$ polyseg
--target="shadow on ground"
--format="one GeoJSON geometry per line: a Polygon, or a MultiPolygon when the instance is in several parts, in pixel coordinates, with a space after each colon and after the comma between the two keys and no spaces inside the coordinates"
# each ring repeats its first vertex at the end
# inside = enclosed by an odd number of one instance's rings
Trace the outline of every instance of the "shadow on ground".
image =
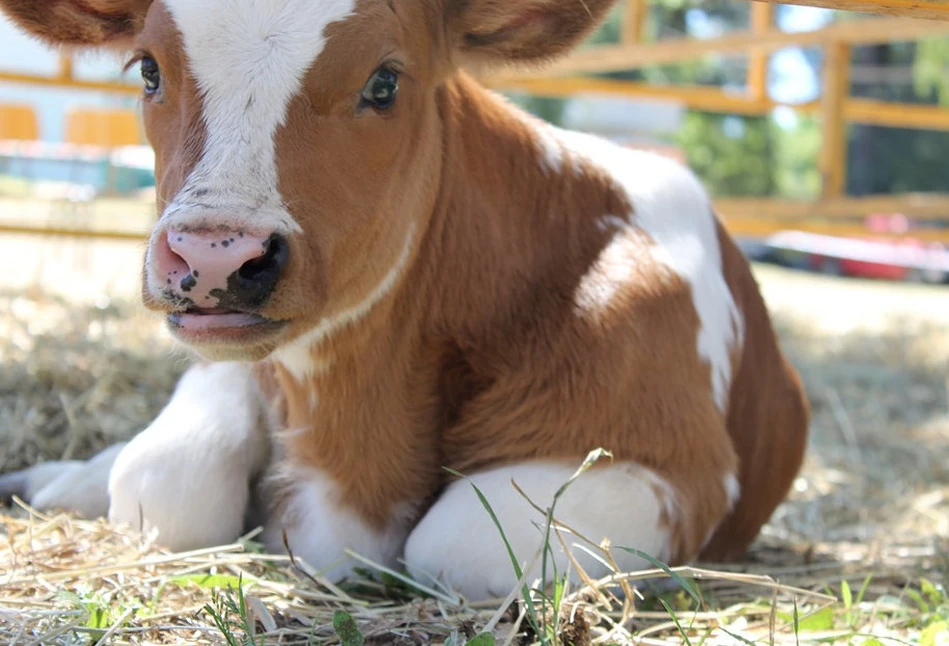
{"type": "Polygon", "coordinates": [[[810,447],[804,467],[788,500],[780,507],[753,548],[748,561],[737,569],[766,572],[789,584],[810,587],[807,583],[818,581],[820,586],[848,577],[858,585],[865,576],[872,575],[871,594],[893,594],[923,576],[943,581],[949,573],[949,399],[947,393],[949,330],[933,323],[894,317],[888,332],[855,332],[832,336],[803,322],[779,316],[774,319],[786,351],[802,376],[812,407],[810,447]]]}

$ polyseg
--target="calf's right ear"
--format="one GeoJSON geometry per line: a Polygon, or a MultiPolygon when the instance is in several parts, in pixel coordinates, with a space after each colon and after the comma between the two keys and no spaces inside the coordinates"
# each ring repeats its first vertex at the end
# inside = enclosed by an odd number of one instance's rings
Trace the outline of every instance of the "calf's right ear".
{"type": "Polygon", "coordinates": [[[151,0],[0,0],[0,10],[22,29],[51,45],[125,47],[142,28],[151,0]]]}
{"type": "Polygon", "coordinates": [[[448,32],[455,40],[455,48],[463,65],[538,63],[547,61],[562,55],[581,42],[603,19],[616,0],[448,0],[445,5],[449,27],[448,32]]]}

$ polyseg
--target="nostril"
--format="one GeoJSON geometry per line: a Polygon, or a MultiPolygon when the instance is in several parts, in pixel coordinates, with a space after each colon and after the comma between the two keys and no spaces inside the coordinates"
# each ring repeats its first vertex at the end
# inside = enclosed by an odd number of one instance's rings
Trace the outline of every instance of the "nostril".
{"type": "Polygon", "coordinates": [[[263,255],[246,262],[239,268],[238,275],[242,282],[253,284],[264,282],[275,281],[281,271],[285,265],[288,257],[288,248],[284,238],[274,233],[263,244],[265,250],[263,255]]]}
{"type": "Polygon", "coordinates": [[[263,254],[244,262],[231,276],[228,281],[228,295],[244,307],[255,309],[262,307],[273,291],[289,258],[289,246],[285,238],[276,234],[272,234],[262,242],[263,254]]]}
{"type": "Polygon", "coordinates": [[[187,261],[170,243],[166,236],[159,236],[152,250],[153,258],[157,268],[160,281],[167,286],[177,285],[179,281],[190,275],[191,269],[187,261]]]}

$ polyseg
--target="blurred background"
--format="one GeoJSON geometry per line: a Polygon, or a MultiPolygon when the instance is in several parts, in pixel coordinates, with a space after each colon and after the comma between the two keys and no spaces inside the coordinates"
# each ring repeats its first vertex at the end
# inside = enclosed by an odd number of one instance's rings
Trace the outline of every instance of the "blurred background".
{"type": "MultiPolygon", "coordinates": [[[[949,570],[949,409],[946,402],[949,371],[949,170],[949,21],[865,15],[812,7],[729,0],[626,0],[580,51],[546,71],[484,78],[485,82],[551,123],[600,134],[629,146],[657,149],[694,169],[712,192],[725,222],[750,257],[785,347],[804,379],[813,408],[812,449],[792,496],[767,527],[753,557],[772,568],[829,563],[841,570],[872,565],[880,595],[919,576],[945,576],[949,570]]],[[[144,237],[155,218],[152,155],[142,137],[137,107],[137,68],[121,77],[121,60],[91,55],[71,59],[52,52],[0,20],[0,394],[0,473],[41,460],[86,456],[143,428],[162,406],[188,358],[176,353],[159,322],[145,314],[137,298],[144,237]]]]}

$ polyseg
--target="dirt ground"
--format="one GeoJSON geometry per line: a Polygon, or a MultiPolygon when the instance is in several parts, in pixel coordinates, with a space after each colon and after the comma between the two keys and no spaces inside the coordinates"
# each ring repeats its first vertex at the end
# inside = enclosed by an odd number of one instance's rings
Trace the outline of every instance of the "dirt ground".
{"type": "Polygon", "coordinates": [[[802,375],[812,407],[811,445],[805,469],[798,480],[794,494],[769,527],[769,535],[831,548],[843,557],[871,559],[882,551],[927,554],[947,565],[946,540],[949,535],[949,406],[947,399],[949,371],[949,287],[914,285],[826,277],[761,265],[755,270],[788,355],[802,375]]]}
{"type": "MultiPolygon", "coordinates": [[[[812,574],[824,562],[837,581],[850,571],[877,575],[877,594],[892,592],[920,575],[945,582],[949,561],[949,286],[910,285],[820,276],[758,264],[754,268],[788,356],[802,374],[814,413],[808,459],[788,501],[781,506],[755,546],[750,563],[785,581],[812,574]]],[[[0,283],[0,473],[42,459],[87,456],[108,443],[138,432],[160,409],[188,359],[174,348],[158,322],[136,301],[142,244],[123,242],[53,241],[19,236],[2,236],[0,283]]]]}

